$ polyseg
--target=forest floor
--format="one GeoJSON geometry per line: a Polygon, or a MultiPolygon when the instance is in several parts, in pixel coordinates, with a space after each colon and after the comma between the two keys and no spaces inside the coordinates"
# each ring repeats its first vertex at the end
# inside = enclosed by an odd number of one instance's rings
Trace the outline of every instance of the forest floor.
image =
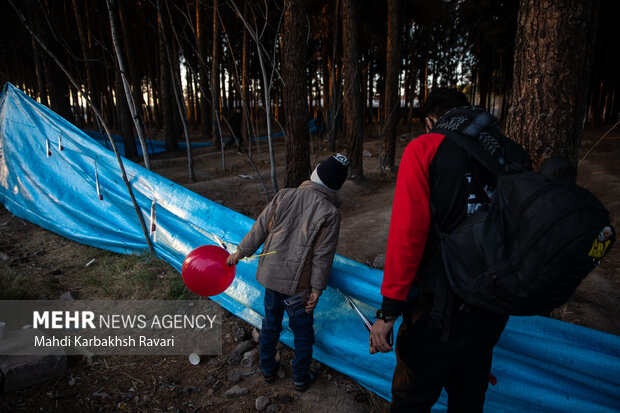
{"type": "MultiPolygon", "coordinates": [[[[293,389],[290,364],[294,352],[283,345],[280,350],[284,376],[272,384],[265,384],[256,364],[246,368],[232,362],[230,354],[238,344],[248,339],[255,348],[253,327],[224,310],[223,355],[204,357],[199,365],[193,367],[185,356],[121,356],[69,357],[69,368],[61,378],[23,390],[0,395],[0,411],[73,411],[90,412],[113,411],[228,412],[255,412],[255,402],[261,395],[269,398],[267,410],[285,412],[381,412],[387,410],[387,402],[331,368],[315,363],[313,367],[320,374],[317,382],[304,394],[293,389]],[[246,394],[228,397],[225,392],[237,385],[248,390],[246,394]]],[[[124,256],[78,244],[11,215],[5,208],[0,206],[0,299],[56,299],[67,291],[74,291],[83,299],[147,299],[192,298],[177,272],[166,263],[149,257],[124,256]]],[[[382,175],[378,169],[379,140],[373,130],[368,130],[364,150],[364,179],[346,182],[339,194],[344,201],[338,254],[366,264],[381,267],[385,251],[396,175],[382,175]]],[[[154,156],[151,163],[154,171],[210,199],[253,218],[257,217],[267,201],[251,163],[232,146],[226,152],[226,171],[222,170],[220,152],[207,148],[193,151],[196,182],[189,182],[184,152],[154,156]]],[[[556,318],[620,336],[620,248],[616,247],[584,281],[569,302],[550,315],[556,318]]],[[[579,183],[599,197],[611,212],[613,222],[617,229],[620,206],[620,130],[615,130],[592,151],[580,166],[579,183]]],[[[263,140],[258,148],[253,146],[253,158],[271,192],[267,143],[263,140]]],[[[280,139],[275,142],[278,181],[281,187],[284,177],[284,141],[280,139]]],[[[584,132],[582,155],[602,136],[605,130],[588,128],[584,132]]],[[[402,132],[397,142],[397,165],[411,136],[402,132]]],[[[312,160],[315,164],[331,153],[318,150],[319,142],[314,139],[312,160]]],[[[337,151],[344,151],[342,144],[337,144],[337,151]]]]}

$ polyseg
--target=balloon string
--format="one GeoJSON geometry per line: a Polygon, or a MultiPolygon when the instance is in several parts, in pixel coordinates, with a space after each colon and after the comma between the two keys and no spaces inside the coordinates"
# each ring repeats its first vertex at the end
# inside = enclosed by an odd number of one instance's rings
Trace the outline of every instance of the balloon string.
{"type": "Polygon", "coordinates": [[[278,251],[271,251],[271,252],[255,255],[249,257],[245,257],[240,260],[246,260],[259,257],[262,256],[273,254],[277,252],[278,251]]]}

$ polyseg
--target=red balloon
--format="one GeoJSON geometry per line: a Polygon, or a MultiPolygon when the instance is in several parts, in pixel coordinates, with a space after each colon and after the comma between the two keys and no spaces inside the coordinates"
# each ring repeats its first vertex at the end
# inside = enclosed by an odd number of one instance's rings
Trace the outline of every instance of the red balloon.
{"type": "Polygon", "coordinates": [[[193,292],[202,296],[213,296],[221,293],[228,288],[234,279],[236,266],[227,266],[226,261],[229,253],[221,247],[213,245],[205,245],[195,249],[188,254],[183,263],[182,270],[182,278],[187,287],[193,292]]]}

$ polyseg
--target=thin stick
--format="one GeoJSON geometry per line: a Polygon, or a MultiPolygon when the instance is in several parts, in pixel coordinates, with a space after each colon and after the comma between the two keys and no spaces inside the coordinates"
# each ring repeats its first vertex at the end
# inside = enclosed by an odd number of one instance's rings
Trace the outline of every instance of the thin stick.
{"type": "Polygon", "coordinates": [[[276,253],[278,251],[271,251],[271,252],[255,255],[249,257],[245,257],[240,260],[248,260],[254,258],[255,258],[272,254],[276,253]]]}
{"type": "MultiPolygon", "coordinates": [[[[264,107],[266,114],[266,120],[267,132],[271,170],[271,179],[274,194],[278,192],[276,173],[275,155],[272,140],[272,129],[270,108],[271,106],[271,97],[270,93],[274,82],[274,77],[276,73],[281,80],[281,78],[275,64],[278,41],[274,41],[273,48],[273,60],[271,60],[267,51],[260,40],[267,27],[268,18],[266,9],[265,14],[265,23],[260,34],[258,32],[258,27],[256,27],[252,28],[243,16],[244,16],[233,1],[229,5],[241,19],[249,34],[256,43],[258,57],[264,84],[264,107]],[[264,59],[267,59],[271,64],[271,72],[269,80],[268,78],[267,68],[264,59]]],[[[281,25],[284,13],[281,13],[278,23],[276,32],[279,32],[281,25]]],[[[264,4],[267,8],[267,3],[264,4]]]]}
{"type": "Polygon", "coordinates": [[[113,10],[116,8],[114,0],[106,0],[113,43],[117,58],[118,68],[120,72],[126,97],[131,114],[133,122],[137,132],[143,154],[146,169],[151,170],[150,158],[146,144],[146,140],[145,136],[144,127],[141,120],[138,115],[136,104],[134,98],[133,93],[127,80],[123,57],[120,51],[117,32],[113,10]]]}
{"type": "Polygon", "coordinates": [[[620,124],[620,120],[615,124],[590,148],[578,163],[578,166],[582,163],[589,154],[605,137],[614,129],[620,124]]]}
{"type": "MultiPolygon", "coordinates": [[[[195,181],[191,149],[191,144],[188,129],[186,117],[178,86],[180,83],[172,64],[172,58],[169,45],[167,39],[163,22],[163,16],[160,9],[160,2],[157,0],[156,3],[157,10],[159,17],[159,24],[168,59],[168,63],[171,74],[173,90],[183,128],[187,148],[188,170],[188,175],[191,182],[195,181]]],[[[169,17],[172,25],[172,18],[170,15],[168,10],[169,17]]]]}

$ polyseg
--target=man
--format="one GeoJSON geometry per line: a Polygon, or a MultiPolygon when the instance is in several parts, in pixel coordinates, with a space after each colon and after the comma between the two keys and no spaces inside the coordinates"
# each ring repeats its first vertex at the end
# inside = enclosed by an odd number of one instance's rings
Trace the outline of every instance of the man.
{"type": "MultiPolygon", "coordinates": [[[[488,190],[494,187],[495,178],[449,138],[437,133],[429,133],[436,122],[449,121],[439,117],[452,108],[469,105],[463,93],[448,89],[439,89],[430,94],[425,104],[427,133],[413,140],[406,149],[401,160],[393,205],[382,288],[383,302],[371,331],[371,351],[387,352],[393,350],[387,339],[397,317],[403,314],[403,323],[398,333],[396,345],[397,365],[393,377],[391,410],[401,412],[430,412],[444,386],[449,394],[449,411],[482,412],[492,359],[492,351],[506,324],[508,317],[481,310],[463,302],[445,286],[446,294],[435,294],[441,282],[447,282],[441,273],[437,231],[450,232],[464,217],[489,200],[488,190]],[[411,299],[419,290],[419,297],[411,299]]],[[[512,153],[516,144],[505,142],[512,153]]],[[[519,148],[518,153],[525,163],[525,153],[519,148]]]]}
{"type": "Polygon", "coordinates": [[[264,302],[265,314],[262,324],[259,343],[261,370],[266,381],[271,384],[276,378],[279,365],[276,359],[276,348],[282,328],[284,310],[289,314],[289,324],[294,334],[295,357],[292,364],[294,385],[297,391],[305,391],[315,379],[309,367],[312,360],[312,346],[314,342],[313,313],[322,292],[326,287],[337,245],[340,225],[340,200],[336,194],[346,180],[349,161],[344,155],[337,154],[321,162],[314,170],[309,181],[305,181],[297,188],[287,188],[279,191],[273,199],[262,212],[250,231],[239,245],[237,252],[228,257],[227,265],[235,265],[241,258],[251,256],[264,242],[263,255],[260,259],[256,277],[265,288],[264,302]]]}

